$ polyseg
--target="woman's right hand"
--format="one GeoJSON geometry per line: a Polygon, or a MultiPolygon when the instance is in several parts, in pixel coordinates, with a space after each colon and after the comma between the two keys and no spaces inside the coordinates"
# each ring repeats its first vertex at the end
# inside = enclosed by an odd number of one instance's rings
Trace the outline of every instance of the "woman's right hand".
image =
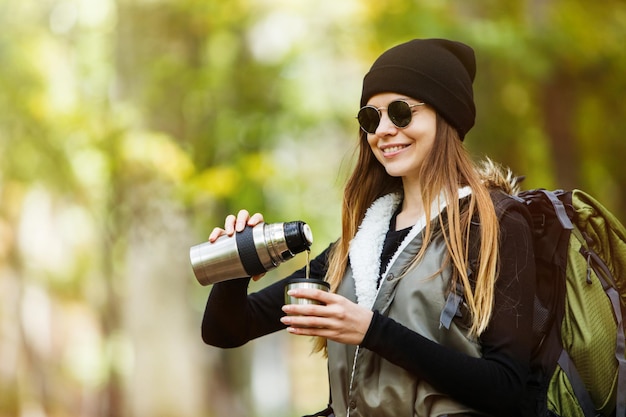
{"type": "MultiPolygon", "coordinates": [[[[247,210],[243,209],[238,212],[237,216],[232,214],[227,216],[225,220],[224,228],[216,227],[213,229],[209,236],[209,242],[214,243],[219,237],[224,235],[233,236],[235,232],[242,232],[247,225],[252,227],[264,221],[264,218],[262,214],[257,212],[251,216],[247,210]]],[[[252,277],[252,279],[256,281],[266,274],[261,274],[252,277]]]]}

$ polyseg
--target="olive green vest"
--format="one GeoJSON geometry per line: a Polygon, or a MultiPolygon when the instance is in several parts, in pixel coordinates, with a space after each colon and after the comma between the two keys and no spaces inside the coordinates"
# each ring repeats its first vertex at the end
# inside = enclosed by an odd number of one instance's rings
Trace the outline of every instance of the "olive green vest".
{"type": "MultiPolygon", "coordinates": [[[[382,246],[389,221],[399,201],[397,196],[390,195],[377,200],[370,209],[351,245],[350,252],[350,265],[337,292],[349,299],[378,311],[427,338],[475,357],[479,356],[479,345],[467,338],[467,330],[454,320],[448,330],[440,324],[440,317],[446,301],[448,284],[451,271],[449,267],[441,269],[446,257],[446,246],[440,234],[431,242],[422,261],[415,267],[403,275],[403,271],[421,249],[423,222],[415,225],[391,261],[380,282],[380,287],[376,289],[382,246]]],[[[409,417],[413,416],[422,417],[469,412],[473,410],[438,392],[427,383],[365,348],[328,341],[328,357],[332,402],[332,406],[337,417],[409,417]]]]}

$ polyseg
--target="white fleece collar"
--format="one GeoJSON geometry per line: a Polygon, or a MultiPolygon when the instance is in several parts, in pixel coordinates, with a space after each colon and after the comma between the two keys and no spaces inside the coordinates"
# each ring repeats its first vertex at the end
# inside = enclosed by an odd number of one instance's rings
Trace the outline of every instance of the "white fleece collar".
{"type": "MultiPolygon", "coordinates": [[[[391,218],[401,202],[401,195],[396,193],[383,196],[378,199],[369,207],[361,224],[355,236],[350,243],[349,256],[355,284],[357,303],[371,309],[377,296],[381,253],[391,218]]],[[[411,229],[391,259],[387,268],[392,265],[399,255],[413,238],[426,227],[426,219],[423,214],[411,229]]],[[[434,220],[443,210],[446,206],[446,202],[441,193],[432,203],[430,221],[434,220]]],[[[472,190],[468,187],[459,189],[459,199],[466,197],[472,190]]]]}

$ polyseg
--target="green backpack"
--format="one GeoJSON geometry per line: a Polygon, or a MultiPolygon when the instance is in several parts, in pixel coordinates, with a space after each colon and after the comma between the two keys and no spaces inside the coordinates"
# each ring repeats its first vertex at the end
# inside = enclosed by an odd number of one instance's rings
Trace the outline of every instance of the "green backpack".
{"type": "Polygon", "coordinates": [[[496,212],[500,215],[509,208],[513,199],[524,202],[532,218],[533,238],[537,272],[537,296],[535,302],[533,330],[537,339],[533,356],[534,372],[539,374],[540,385],[528,389],[546,393],[539,404],[532,404],[533,414],[542,416],[583,417],[611,416],[626,417],[626,379],[625,326],[623,318],[626,311],[626,230],[616,217],[589,195],[579,190],[568,192],[537,189],[522,192],[512,197],[494,197],[496,212]]]}

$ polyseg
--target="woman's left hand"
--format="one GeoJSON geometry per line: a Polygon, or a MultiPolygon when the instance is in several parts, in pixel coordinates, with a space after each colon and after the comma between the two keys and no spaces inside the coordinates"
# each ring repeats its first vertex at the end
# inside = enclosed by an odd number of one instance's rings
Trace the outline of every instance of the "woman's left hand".
{"type": "Polygon", "coordinates": [[[288,326],[286,330],[293,334],[311,336],[320,336],[340,343],[356,345],[361,343],[368,329],[373,316],[372,311],[355,303],[340,295],[315,289],[300,288],[290,290],[289,295],[300,298],[305,298],[319,301],[324,305],[300,304],[284,305],[282,309],[288,315],[281,318],[281,322],[288,326]]]}

